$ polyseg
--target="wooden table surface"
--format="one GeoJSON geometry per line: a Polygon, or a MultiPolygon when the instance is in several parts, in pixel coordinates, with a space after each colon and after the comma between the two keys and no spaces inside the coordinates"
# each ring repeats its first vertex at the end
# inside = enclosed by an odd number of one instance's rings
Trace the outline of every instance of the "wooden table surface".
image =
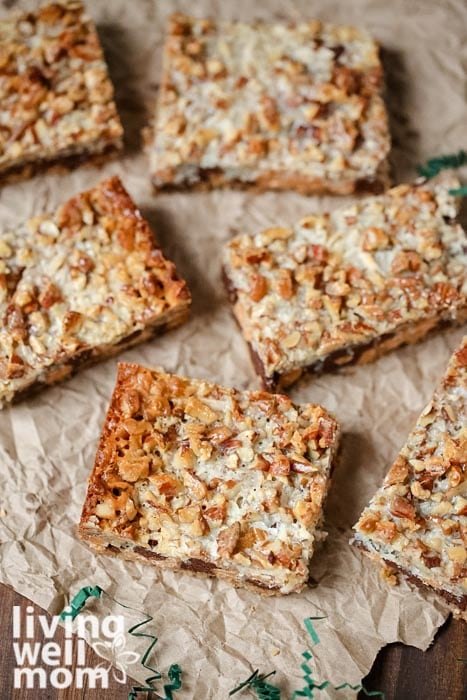
{"type": "MultiPolygon", "coordinates": [[[[467,663],[463,663],[460,658],[467,659],[467,625],[459,621],[449,620],[439,632],[432,647],[426,652],[399,644],[390,645],[381,651],[370,674],[363,682],[367,691],[376,690],[383,691],[387,700],[467,700],[467,663]]],[[[75,689],[57,690],[13,690],[13,669],[15,665],[12,634],[12,611],[14,605],[21,606],[23,613],[30,603],[27,599],[5,586],[0,585],[0,629],[2,633],[0,639],[0,700],[126,700],[133,683],[120,684],[112,679],[108,690],[75,689]]],[[[95,668],[102,660],[86,645],[86,667],[95,668]]],[[[157,700],[157,694],[138,693],[137,700],[157,700]]],[[[60,644],[65,636],[60,628],[53,639],[60,644]]],[[[238,698],[253,698],[252,693],[238,694],[238,698]]],[[[222,700],[219,698],[193,698],[193,700],[222,700]]],[[[38,606],[33,606],[37,613],[44,613],[38,606]]],[[[361,692],[360,699],[368,697],[361,692]]],[[[41,641],[38,636],[34,641],[41,641]]]]}

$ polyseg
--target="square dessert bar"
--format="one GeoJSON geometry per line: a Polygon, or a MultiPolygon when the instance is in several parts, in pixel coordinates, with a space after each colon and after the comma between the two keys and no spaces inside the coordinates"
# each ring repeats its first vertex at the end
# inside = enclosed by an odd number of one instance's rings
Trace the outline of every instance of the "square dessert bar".
{"type": "Polygon", "coordinates": [[[346,195],[359,187],[380,191],[388,185],[386,157],[390,147],[387,113],[381,95],[383,76],[377,43],[363,30],[313,21],[284,24],[217,22],[175,14],[170,21],[164,52],[162,82],[158,101],[153,134],[149,138],[150,170],[155,189],[176,188],[254,187],[258,189],[291,189],[306,193],[329,192],[346,195]]]}
{"type": "Polygon", "coordinates": [[[22,393],[43,384],[51,384],[70,374],[80,365],[108,356],[153,334],[179,324],[186,318],[190,303],[190,295],[185,282],[178,277],[173,263],[167,261],[156,244],[149,226],[137,209],[118,178],[114,177],[101,183],[96,187],[69,200],[54,213],[37,216],[17,228],[0,235],[0,407],[22,393]]]}
{"type": "Polygon", "coordinates": [[[318,405],[295,406],[287,396],[237,390],[150,370],[135,364],[119,364],[117,381],[103,430],[79,526],[80,536],[99,552],[118,554],[128,559],[147,562],[162,567],[208,575],[269,595],[299,591],[308,581],[308,565],[317,540],[324,536],[318,530],[339,434],[337,422],[318,405]]]}
{"type": "Polygon", "coordinates": [[[452,357],[447,370],[431,401],[420,416],[404,447],[389,471],[383,484],[363,513],[355,527],[354,544],[361,548],[372,558],[384,565],[384,571],[391,584],[396,582],[395,574],[400,573],[414,585],[431,588],[447,601],[455,614],[467,620],[467,450],[467,335],[452,357]]]}
{"type": "Polygon", "coordinates": [[[81,2],[74,0],[65,0],[46,5],[33,12],[21,13],[0,21],[0,183],[29,177],[34,173],[54,165],[74,166],[90,159],[99,160],[111,153],[121,151],[123,131],[113,99],[113,90],[94,23],[85,13],[81,2]]]}
{"type": "Polygon", "coordinates": [[[435,181],[398,186],[377,197],[370,197],[327,214],[307,216],[293,226],[270,228],[255,236],[243,235],[234,238],[227,247],[224,262],[224,276],[236,318],[249,345],[254,363],[267,388],[286,386],[296,380],[305,369],[314,372],[337,368],[352,362],[365,363],[402,344],[419,340],[437,326],[463,321],[467,314],[467,262],[466,233],[455,219],[459,199],[449,194],[449,188],[456,185],[455,179],[441,178],[435,181]]]}

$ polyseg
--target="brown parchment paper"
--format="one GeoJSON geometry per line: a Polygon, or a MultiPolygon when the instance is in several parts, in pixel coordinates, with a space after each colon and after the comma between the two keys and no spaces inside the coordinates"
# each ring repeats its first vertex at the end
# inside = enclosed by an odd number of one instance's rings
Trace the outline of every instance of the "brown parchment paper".
{"type": "MultiPolygon", "coordinates": [[[[432,392],[462,331],[453,329],[416,346],[396,351],[372,365],[348,370],[346,374],[305,379],[290,391],[294,400],[319,402],[336,414],[343,427],[343,460],[335,473],[327,507],[328,539],[312,561],[311,573],[317,585],[296,596],[265,599],[214,580],[194,578],[95,555],[76,538],[76,527],[104,416],[116,374],[116,358],[90,369],[72,380],[0,413],[1,537],[0,580],[55,614],[80,587],[97,583],[121,601],[148,611],[155,618],[152,627],[159,638],[154,665],[163,670],[176,661],[184,670],[184,685],[179,698],[223,698],[256,667],[265,672],[275,669],[285,697],[301,686],[301,651],[312,646],[302,623],[307,616],[326,615],[316,626],[321,643],[313,648],[315,678],[357,684],[370,668],[380,647],[396,640],[425,649],[448,613],[445,605],[431,596],[410,590],[405,583],[391,590],[381,581],[376,567],[348,545],[351,528],[406,438],[408,430],[432,392]]],[[[161,44],[167,14],[176,10],[225,18],[299,19],[313,17],[368,27],[384,48],[394,147],[391,156],[396,181],[414,177],[417,161],[466,146],[466,52],[467,8],[463,0],[313,0],[166,1],[162,0],[89,0],[88,8],[96,20],[110,66],[127,138],[126,156],[102,169],[82,168],[66,176],[50,175],[0,190],[0,231],[58,203],[109,175],[118,173],[156,232],[165,252],[172,257],[190,284],[194,300],[191,320],[178,330],[123,354],[120,358],[242,388],[258,387],[243,341],[233,321],[219,280],[221,246],[235,233],[288,223],[307,213],[344,204],[343,198],[307,198],[291,193],[255,195],[229,191],[200,194],[153,195],[149,186],[147,162],[141,151],[140,131],[150,117],[160,76],[161,44]]],[[[147,674],[137,663],[126,669],[141,682],[147,674]]],[[[354,697],[353,691],[326,691],[321,697],[354,697]]],[[[37,3],[7,1],[1,7],[33,8],[37,3]]]]}

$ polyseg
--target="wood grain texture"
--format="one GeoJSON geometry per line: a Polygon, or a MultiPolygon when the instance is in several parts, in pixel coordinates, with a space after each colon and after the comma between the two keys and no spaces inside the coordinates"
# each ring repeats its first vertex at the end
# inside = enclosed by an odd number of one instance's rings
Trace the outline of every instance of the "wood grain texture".
{"type": "MultiPolygon", "coordinates": [[[[467,659],[467,623],[457,620],[449,619],[439,631],[432,646],[425,653],[414,647],[397,644],[389,645],[381,650],[370,673],[362,683],[367,690],[384,690],[386,700],[467,700],[467,664],[458,660],[462,658],[467,659]]],[[[359,693],[359,700],[369,697],[363,693],[359,693]]]]}
{"type": "MultiPolygon", "coordinates": [[[[59,690],[53,688],[28,690],[13,688],[13,677],[15,662],[13,647],[12,613],[14,605],[21,606],[24,615],[27,606],[32,606],[36,614],[44,614],[43,610],[25,598],[6,586],[0,584],[0,628],[1,632],[0,643],[0,700],[126,700],[133,685],[132,679],[128,679],[125,684],[117,683],[110,673],[108,689],[85,687],[81,689],[70,688],[59,690]]],[[[85,667],[94,668],[103,660],[86,643],[85,667]]],[[[157,700],[158,696],[156,693],[143,693],[137,695],[138,700],[157,700]]],[[[58,629],[53,639],[61,645],[65,637],[63,630],[58,629]]],[[[38,634],[33,641],[41,642],[44,637],[38,634]]]]}
{"type": "MultiPolygon", "coordinates": [[[[467,624],[452,620],[444,624],[431,648],[426,652],[399,644],[393,644],[381,650],[371,672],[364,681],[365,689],[384,691],[386,700],[467,700],[467,665],[457,659],[467,657],[467,624]]],[[[6,586],[0,585],[0,628],[2,632],[0,639],[0,700],[126,700],[132,685],[131,679],[125,684],[119,684],[112,677],[108,690],[84,688],[80,689],[13,690],[13,671],[15,664],[12,633],[12,610],[14,605],[20,605],[23,611],[32,603],[6,586]]],[[[93,668],[102,661],[86,644],[86,666],[93,668]]],[[[157,693],[138,693],[138,700],[157,700],[157,693]]],[[[63,630],[57,630],[54,640],[60,643],[64,638],[63,630]]],[[[38,615],[44,613],[38,606],[32,605],[38,615]]],[[[193,698],[193,700],[222,700],[217,698],[193,698]]],[[[368,696],[361,692],[358,700],[363,700],[368,696]]]]}

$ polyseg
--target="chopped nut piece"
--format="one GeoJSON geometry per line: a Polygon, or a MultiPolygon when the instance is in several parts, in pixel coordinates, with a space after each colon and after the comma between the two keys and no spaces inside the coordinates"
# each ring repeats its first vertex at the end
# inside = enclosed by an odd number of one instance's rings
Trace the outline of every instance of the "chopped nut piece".
{"type": "Polygon", "coordinates": [[[309,526],[312,523],[316,516],[316,507],[313,503],[301,500],[296,503],[293,509],[294,514],[305,526],[309,526]]]}
{"type": "Polygon", "coordinates": [[[189,506],[181,508],[177,511],[177,515],[178,515],[181,522],[186,523],[193,523],[198,517],[200,513],[200,505],[194,506],[189,506]]]}
{"type": "Polygon", "coordinates": [[[295,331],[289,335],[284,339],[283,344],[285,347],[290,348],[295,347],[299,343],[301,338],[301,334],[297,331],[295,331]]]}
{"type": "Polygon", "coordinates": [[[380,570],[380,577],[390,586],[396,586],[398,583],[398,579],[396,574],[396,570],[391,566],[385,565],[380,570]]]}
{"type": "Polygon", "coordinates": [[[372,226],[367,230],[363,240],[362,246],[363,250],[368,251],[373,251],[381,249],[387,247],[389,243],[389,238],[383,229],[372,226]]]}
{"type": "Polygon", "coordinates": [[[253,301],[258,302],[264,297],[267,292],[268,287],[266,278],[263,275],[257,274],[252,276],[250,288],[250,296],[253,301]]]}
{"type": "Polygon", "coordinates": [[[200,420],[202,422],[206,424],[210,424],[214,422],[218,417],[215,411],[214,411],[207,405],[195,397],[192,397],[187,403],[185,407],[185,412],[189,415],[200,420]]]}
{"type": "Polygon", "coordinates": [[[280,475],[287,476],[290,472],[290,460],[283,455],[278,455],[274,456],[270,464],[269,473],[276,475],[280,475]]]}
{"type": "Polygon", "coordinates": [[[245,586],[266,595],[285,594],[300,590],[308,580],[308,563],[312,555],[339,435],[336,421],[318,405],[296,406],[287,396],[258,392],[242,392],[125,363],[119,365],[118,377],[89,484],[79,529],[81,536],[99,551],[105,551],[109,544],[124,557],[146,559],[156,565],[219,576],[236,585],[245,586]],[[216,408],[208,422],[202,420],[211,406],[216,408]]]}
{"type": "Polygon", "coordinates": [[[193,499],[199,501],[203,500],[206,496],[208,491],[206,485],[198,477],[194,475],[189,472],[185,472],[183,479],[188,495],[193,499]]]}
{"type": "Polygon", "coordinates": [[[217,537],[217,551],[221,557],[229,557],[233,554],[240,535],[241,528],[240,523],[237,522],[220,531],[217,537]]]}
{"type": "Polygon", "coordinates": [[[402,518],[415,519],[415,511],[414,507],[406,498],[399,496],[395,496],[392,501],[390,508],[391,514],[397,517],[402,518]]]}
{"type": "Polygon", "coordinates": [[[429,489],[425,489],[421,486],[420,482],[415,480],[411,484],[410,488],[412,493],[415,498],[422,500],[428,499],[431,495],[431,491],[429,489]]]}
{"type": "Polygon", "coordinates": [[[401,483],[405,481],[409,473],[409,466],[407,460],[404,456],[400,455],[395,461],[386,476],[385,480],[385,484],[391,485],[401,483]]]}

